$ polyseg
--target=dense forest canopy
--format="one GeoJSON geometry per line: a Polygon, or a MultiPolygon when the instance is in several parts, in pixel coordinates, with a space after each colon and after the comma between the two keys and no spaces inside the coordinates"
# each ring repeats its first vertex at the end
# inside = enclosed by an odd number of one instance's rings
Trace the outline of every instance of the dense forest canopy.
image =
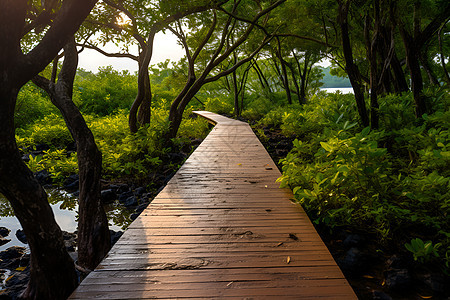
{"type": "Polygon", "coordinates": [[[108,224],[100,199],[101,178],[128,176],[143,179],[162,161],[158,159],[207,128],[188,117],[192,109],[204,109],[248,119],[277,130],[293,139],[293,150],[284,158],[281,184],[290,188],[317,224],[355,226],[370,224],[377,229],[371,230],[385,245],[399,237],[399,230],[414,232],[405,243],[417,237],[431,240],[425,254],[408,243],[415,260],[432,261],[430,254],[438,257],[448,272],[449,256],[448,200],[449,120],[450,2],[443,0],[319,0],[200,0],[196,1],[74,0],[0,0],[0,191],[8,200],[28,239],[31,252],[31,277],[24,297],[30,299],[65,299],[77,284],[75,267],[63,245],[61,230],[55,221],[44,190],[32,173],[42,168],[51,169],[55,179],[79,172],[79,204],[78,267],[87,270],[95,268],[110,248],[108,224]],[[138,74],[120,73],[109,67],[102,68],[95,74],[77,69],[78,56],[87,47],[107,56],[127,59],[139,66],[138,74]],[[155,33],[169,31],[176,35],[186,53],[180,61],[152,64],[155,33]],[[41,142],[51,145],[50,150],[38,160],[22,161],[23,152],[41,142]],[[354,95],[327,95],[319,90],[325,81],[327,87],[352,85],[354,95]],[[78,153],[52,159],[51,153],[72,140],[76,143],[78,153]],[[119,46],[120,52],[108,53],[105,45],[112,42],[119,46]],[[322,71],[318,64],[325,59],[333,64],[322,71]]]}

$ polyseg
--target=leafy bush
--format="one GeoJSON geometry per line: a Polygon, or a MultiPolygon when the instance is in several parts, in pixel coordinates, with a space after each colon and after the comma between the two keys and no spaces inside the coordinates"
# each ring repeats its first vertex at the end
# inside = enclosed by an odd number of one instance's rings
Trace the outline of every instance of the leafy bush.
{"type": "Polygon", "coordinates": [[[208,98],[205,103],[205,110],[208,111],[220,114],[231,114],[233,111],[233,106],[224,100],[222,100],[218,98],[208,98]]]}
{"type": "Polygon", "coordinates": [[[52,148],[55,148],[63,146],[64,147],[73,141],[69,131],[62,117],[54,113],[50,113],[50,114],[30,125],[25,129],[17,129],[17,135],[23,139],[18,138],[18,146],[24,148],[30,145],[45,144],[52,148]]]}
{"type": "Polygon", "coordinates": [[[74,101],[81,111],[86,114],[92,114],[102,116],[109,115],[116,112],[121,109],[129,109],[137,94],[137,75],[132,75],[127,71],[119,72],[109,67],[100,68],[97,74],[93,74],[89,72],[79,72],[74,85],[74,101]]]}
{"type": "Polygon", "coordinates": [[[15,110],[15,124],[16,128],[23,128],[32,123],[52,113],[58,113],[57,109],[51,102],[47,95],[31,83],[28,83],[22,87],[19,93],[15,110]]]}
{"type": "Polygon", "coordinates": [[[360,231],[376,234],[382,243],[386,245],[392,242],[402,246],[414,239],[427,238],[432,245],[443,245],[434,248],[440,259],[448,262],[450,242],[449,234],[450,180],[450,139],[447,119],[448,111],[439,111],[434,114],[425,116],[422,122],[416,122],[412,110],[403,110],[404,106],[410,105],[411,95],[403,95],[397,98],[391,96],[381,99],[380,103],[386,101],[383,109],[394,109],[384,117],[383,126],[388,126],[383,130],[375,131],[368,128],[361,129],[354,120],[356,115],[352,108],[344,107],[345,99],[339,96],[333,98],[333,103],[322,102],[319,96],[315,109],[312,102],[295,112],[290,106],[280,118],[282,110],[278,109],[275,113],[269,113],[263,121],[280,126],[286,134],[295,134],[302,138],[294,141],[294,148],[282,162],[283,175],[279,179],[281,186],[292,188],[297,201],[301,203],[313,221],[318,224],[325,224],[331,228],[338,226],[344,226],[360,231]],[[406,122],[403,126],[397,118],[399,114],[404,114],[406,122]]]}

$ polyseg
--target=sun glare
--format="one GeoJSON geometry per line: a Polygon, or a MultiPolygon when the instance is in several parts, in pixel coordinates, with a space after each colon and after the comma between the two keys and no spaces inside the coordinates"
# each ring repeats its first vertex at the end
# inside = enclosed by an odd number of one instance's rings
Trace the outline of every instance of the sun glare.
{"type": "Polygon", "coordinates": [[[131,25],[131,19],[123,13],[121,13],[116,17],[116,21],[119,26],[131,25]]]}

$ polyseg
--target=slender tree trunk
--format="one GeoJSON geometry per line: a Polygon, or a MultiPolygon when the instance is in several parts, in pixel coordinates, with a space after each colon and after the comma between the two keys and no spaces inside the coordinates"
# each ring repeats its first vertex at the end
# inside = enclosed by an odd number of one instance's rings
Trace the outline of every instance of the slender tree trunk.
{"type": "Polygon", "coordinates": [[[443,29],[447,23],[449,21],[446,21],[440,28],[438,32],[438,38],[440,54],[440,59],[443,71],[447,85],[449,85],[450,87],[450,78],[449,73],[446,66],[444,53],[443,52],[443,48],[442,33],[443,29]]]}
{"type": "Polygon", "coordinates": [[[415,113],[417,118],[428,112],[426,100],[423,94],[423,83],[421,71],[419,61],[419,52],[420,50],[418,45],[415,45],[414,40],[407,31],[402,28],[401,27],[400,32],[403,40],[404,48],[405,46],[407,64],[410,71],[411,81],[411,87],[415,103],[415,113]]]}
{"type": "Polygon", "coordinates": [[[48,93],[52,102],[60,111],[68,127],[71,134],[77,145],[77,152],[79,172],[79,186],[80,192],[78,201],[79,205],[78,234],[78,264],[83,267],[92,270],[98,265],[110,249],[110,235],[108,225],[108,221],[102,205],[100,193],[102,188],[100,183],[102,166],[102,156],[95,143],[94,137],[80,112],[73,102],[72,97],[73,85],[78,63],[78,56],[74,39],[64,47],[65,53],[65,59],[56,84],[40,76],[35,77],[32,81],[48,93]]]}
{"type": "Polygon", "coordinates": [[[258,77],[263,88],[267,88],[269,93],[273,93],[272,92],[271,88],[266,78],[258,65],[256,60],[254,60],[254,66],[256,71],[258,75],[258,77]]]}
{"type": "Polygon", "coordinates": [[[401,64],[396,54],[397,53],[394,53],[392,58],[391,65],[395,80],[394,81],[394,87],[397,93],[399,94],[405,92],[409,90],[408,84],[401,64]]]}
{"type": "Polygon", "coordinates": [[[240,113],[239,104],[239,93],[237,77],[236,71],[235,70],[232,74],[233,93],[234,103],[234,113],[236,117],[239,117],[240,113]]]}
{"type": "Polygon", "coordinates": [[[300,87],[299,87],[297,79],[295,73],[295,68],[290,64],[288,63],[286,64],[289,69],[291,73],[292,80],[294,84],[295,90],[295,92],[294,92],[297,96],[297,97],[299,104],[302,104],[302,99],[300,93],[300,87]]]}
{"type": "Polygon", "coordinates": [[[153,44],[154,38],[158,30],[157,26],[153,26],[150,31],[147,42],[139,57],[138,87],[138,94],[130,109],[129,120],[129,127],[131,132],[137,132],[140,125],[150,124],[151,116],[151,103],[152,99],[151,88],[148,69],[152,57],[153,49],[153,44]]]}
{"type": "Polygon", "coordinates": [[[344,58],[346,63],[346,71],[348,75],[353,88],[359,115],[363,126],[369,126],[369,118],[366,107],[361,77],[360,73],[357,67],[354,62],[353,58],[352,49],[349,36],[348,19],[348,14],[349,6],[350,2],[343,3],[343,0],[339,0],[339,16],[338,20],[341,28],[343,50],[344,54],[344,58]]]}
{"type": "Polygon", "coordinates": [[[143,80],[144,88],[143,86],[144,92],[144,97],[140,106],[139,105],[138,120],[139,125],[144,126],[142,125],[150,124],[151,118],[151,113],[152,95],[150,79],[149,71],[147,65],[147,67],[143,69],[143,80]]]}
{"type": "Polygon", "coordinates": [[[279,39],[278,41],[278,47],[276,53],[277,57],[280,62],[281,66],[281,77],[284,88],[286,90],[286,94],[287,98],[289,104],[292,104],[292,98],[290,89],[289,85],[289,81],[288,77],[285,63],[281,53],[281,45],[279,39]]]}
{"type": "Polygon", "coordinates": [[[424,53],[419,54],[419,59],[422,65],[422,66],[426,73],[428,77],[428,79],[431,85],[438,86],[440,86],[440,84],[436,76],[430,66],[429,62],[427,58],[427,51],[424,51],[424,53]]]}

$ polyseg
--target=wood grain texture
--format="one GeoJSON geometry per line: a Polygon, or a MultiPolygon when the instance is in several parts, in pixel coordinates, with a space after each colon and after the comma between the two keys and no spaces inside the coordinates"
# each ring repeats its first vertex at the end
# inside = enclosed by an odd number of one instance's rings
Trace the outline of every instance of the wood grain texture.
{"type": "Polygon", "coordinates": [[[290,190],[279,188],[276,179],[281,175],[273,161],[252,131],[248,124],[208,112],[195,112],[217,125],[149,206],[129,227],[99,266],[82,283],[72,295],[71,299],[272,299],[357,299],[354,293],[301,207],[290,200],[294,197],[290,190]]]}

